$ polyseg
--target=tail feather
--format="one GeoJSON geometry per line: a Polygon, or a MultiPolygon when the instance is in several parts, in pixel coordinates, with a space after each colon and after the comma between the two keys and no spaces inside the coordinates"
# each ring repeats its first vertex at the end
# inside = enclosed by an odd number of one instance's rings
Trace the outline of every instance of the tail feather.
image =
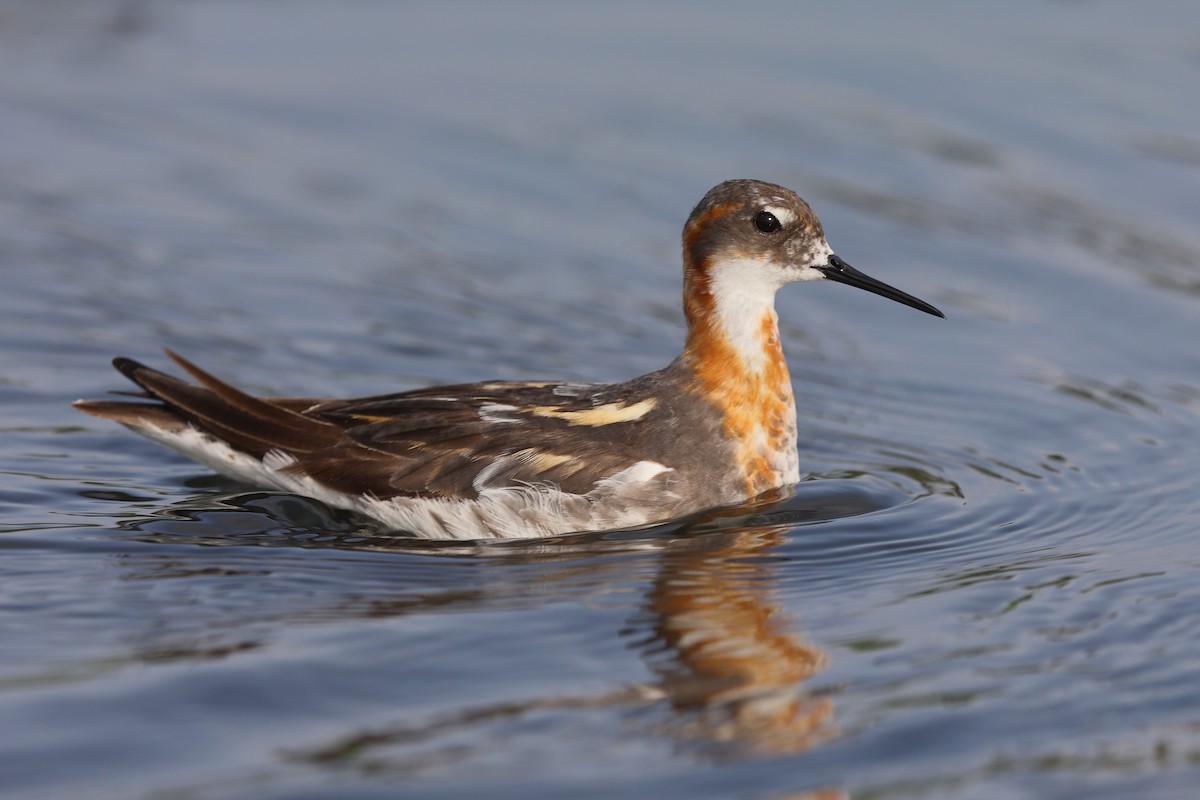
{"type": "Polygon", "coordinates": [[[336,431],[336,426],[316,420],[270,402],[250,395],[218,379],[168,348],[164,348],[167,355],[201,384],[226,403],[256,417],[271,421],[277,425],[293,428],[310,436],[315,426],[322,426],[331,431],[336,431]]]}
{"type": "Polygon", "coordinates": [[[99,418],[111,420],[133,428],[155,428],[170,432],[184,428],[187,424],[185,420],[166,406],[156,403],[138,403],[108,400],[77,400],[71,406],[82,412],[99,418]]]}
{"type": "Polygon", "coordinates": [[[157,400],[159,404],[99,400],[79,401],[74,406],[85,413],[113,420],[137,429],[158,428],[168,431],[182,429],[187,423],[224,441],[232,447],[260,458],[271,450],[299,453],[308,453],[336,446],[341,434],[336,426],[304,416],[296,411],[249,395],[225,383],[168,350],[168,354],[202,385],[195,385],[125,357],[117,357],[113,362],[115,368],[142,389],[144,393],[128,393],[157,400]]]}

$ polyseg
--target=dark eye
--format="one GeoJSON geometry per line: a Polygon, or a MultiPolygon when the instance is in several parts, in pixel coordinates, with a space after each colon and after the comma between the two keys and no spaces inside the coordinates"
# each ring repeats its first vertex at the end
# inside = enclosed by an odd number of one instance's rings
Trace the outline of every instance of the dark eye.
{"type": "Polygon", "coordinates": [[[767,211],[761,211],[754,217],[754,223],[758,230],[764,233],[773,233],[781,229],[781,224],[775,215],[767,211]]]}

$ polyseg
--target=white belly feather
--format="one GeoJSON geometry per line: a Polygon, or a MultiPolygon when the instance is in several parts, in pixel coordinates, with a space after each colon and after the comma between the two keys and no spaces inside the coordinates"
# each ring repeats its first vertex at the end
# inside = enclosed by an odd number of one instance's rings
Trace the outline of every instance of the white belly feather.
{"type": "Polygon", "coordinates": [[[147,426],[134,428],[138,433],[179,452],[224,475],[257,485],[281,489],[317,499],[331,506],[358,511],[391,527],[431,539],[536,538],[571,532],[633,527],[674,517],[680,498],[668,488],[673,470],[655,461],[641,461],[601,481],[587,494],[572,494],[544,484],[481,489],[476,499],[405,497],[380,499],[366,495],[352,495],[333,490],[303,474],[285,470],[296,461],[284,452],[273,451],[260,461],[189,425],[173,430],[147,426]]]}

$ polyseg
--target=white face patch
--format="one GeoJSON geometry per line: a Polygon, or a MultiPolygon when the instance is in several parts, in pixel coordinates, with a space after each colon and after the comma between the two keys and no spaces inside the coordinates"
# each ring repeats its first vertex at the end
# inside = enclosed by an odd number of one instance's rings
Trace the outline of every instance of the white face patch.
{"type": "Polygon", "coordinates": [[[796,221],[797,217],[795,213],[791,208],[784,206],[766,206],[763,210],[767,211],[775,216],[785,230],[789,228],[796,221]]]}
{"type": "Polygon", "coordinates": [[[829,257],[835,253],[823,238],[820,241],[814,244],[813,253],[813,265],[823,266],[829,263],[829,257]]]}
{"type": "Polygon", "coordinates": [[[828,266],[830,256],[835,252],[822,237],[820,241],[812,243],[811,247],[806,254],[805,264],[791,268],[788,272],[788,280],[793,281],[805,281],[816,280],[825,278],[824,273],[814,267],[828,266]]]}

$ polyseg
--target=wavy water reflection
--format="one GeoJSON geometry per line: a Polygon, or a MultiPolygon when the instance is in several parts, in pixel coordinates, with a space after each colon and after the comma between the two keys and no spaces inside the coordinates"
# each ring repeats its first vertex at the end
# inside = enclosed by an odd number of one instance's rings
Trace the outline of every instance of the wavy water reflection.
{"type": "Polygon", "coordinates": [[[676,714],[669,727],[672,734],[690,740],[731,743],[758,755],[802,752],[835,734],[832,700],[807,693],[803,684],[824,669],[827,654],[795,634],[795,623],[771,597],[777,568],[761,557],[781,542],[786,533],[777,529],[744,530],[709,541],[706,550],[689,549],[666,553],[648,593],[642,613],[633,619],[624,632],[660,677],[660,686],[676,714]]]}
{"type": "MultiPolygon", "coordinates": [[[[289,752],[289,757],[328,767],[404,772],[407,761],[417,758],[423,771],[440,762],[450,766],[463,758],[454,738],[503,722],[509,725],[524,717],[551,712],[614,710],[644,736],[665,737],[717,761],[750,755],[763,757],[802,752],[836,734],[831,699],[811,694],[804,685],[824,667],[826,654],[797,635],[793,622],[772,599],[773,567],[762,559],[786,535],[781,530],[764,528],[728,534],[703,534],[665,543],[639,608],[618,632],[646,663],[657,679],[591,694],[542,696],[504,703],[471,706],[421,722],[386,725],[342,735],[313,749],[289,752]]],[[[478,596],[440,594],[435,598],[389,606],[385,613],[377,603],[371,613],[416,614],[447,610],[447,602],[466,608],[486,600],[478,596]]],[[[542,574],[542,603],[580,588],[578,571],[563,566],[554,578],[564,581],[547,590],[542,574]]],[[[593,586],[603,580],[589,562],[586,582],[593,586]]]]}
{"type": "MultiPolygon", "coordinates": [[[[288,758],[328,767],[404,772],[408,759],[418,758],[424,770],[463,758],[456,737],[535,715],[613,709],[644,736],[665,737],[717,761],[752,755],[763,757],[802,752],[836,734],[831,698],[810,693],[805,686],[825,666],[826,654],[797,634],[795,620],[772,598],[779,568],[770,555],[785,539],[798,509],[774,511],[778,497],[742,509],[701,515],[690,523],[648,531],[561,537],[556,541],[483,543],[474,546],[372,535],[355,525],[358,520],[298,498],[250,493],[210,500],[203,511],[191,500],[186,509],[121,523],[139,541],[163,545],[198,544],[277,546],[437,558],[439,564],[357,564],[353,594],[335,580],[323,588],[318,573],[304,579],[324,597],[307,610],[291,602],[285,611],[259,606],[259,613],[223,623],[243,630],[271,620],[276,613],[310,621],[354,617],[378,619],[542,606],[581,596],[598,598],[636,587],[643,596],[617,634],[642,658],[655,679],[587,694],[557,694],[461,707],[425,720],[341,733],[330,742],[288,753],[288,758]],[[262,530],[262,515],[269,507],[276,519],[301,519],[305,524],[262,530]],[[238,537],[239,516],[260,521],[260,530],[238,537]],[[310,514],[328,514],[324,536],[315,536],[310,514]],[[771,526],[746,527],[747,520],[763,520],[777,513],[787,520],[771,526]],[[490,574],[482,585],[470,576],[485,565],[490,574]]],[[[143,661],[222,658],[253,650],[260,642],[219,633],[216,640],[186,635],[167,645],[157,625],[149,643],[138,646],[133,658],[143,661]]],[[[140,558],[127,564],[125,579],[155,585],[174,579],[245,578],[248,583],[272,568],[236,568],[236,558],[222,557],[223,567],[192,567],[170,556],[140,558]]],[[[809,501],[809,518],[845,511],[854,495],[822,489],[831,504],[823,509],[809,501]]],[[[326,572],[328,561],[308,569],[326,572]]]]}

